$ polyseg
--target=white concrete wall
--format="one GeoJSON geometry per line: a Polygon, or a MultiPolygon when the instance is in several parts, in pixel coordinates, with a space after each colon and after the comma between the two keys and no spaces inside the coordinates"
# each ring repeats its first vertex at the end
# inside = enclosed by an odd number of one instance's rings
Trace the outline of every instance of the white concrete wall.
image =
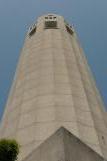
{"type": "Polygon", "coordinates": [[[2,121],[1,126],[1,137],[16,138],[19,142],[21,146],[21,152],[19,158],[22,159],[27,155],[35,148],[39,145],[48,137],[52,134],[59,128],[63,126],[82,140],[97,152],[102,155],[106,156],[107,144],[107,130],[103,118],[103,111],[101,99],[90,74],[87,63],[82,50],[77,40],[75,32],[72,36],[66,31],[65,24],[63,17],[55,15],[58,23],[58,29],[44,29],[45,16],[40,17],[37,22],[37,29],[35,34],[30,37],[27,35],[23,49],[20,58],[12,88],[9,97],[2,121]]]}

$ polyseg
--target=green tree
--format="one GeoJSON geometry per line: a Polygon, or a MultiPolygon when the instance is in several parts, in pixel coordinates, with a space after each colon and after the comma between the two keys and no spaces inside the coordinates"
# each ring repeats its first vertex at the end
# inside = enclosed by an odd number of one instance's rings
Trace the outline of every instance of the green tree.
{"type": "Polygon", "coordinates": [[[19,152],[19,145],[16,141],[16,140],[5,139],[1,139],[0,142],[0,161],[13,161],[17,160],[17,156],[19,152]]]}

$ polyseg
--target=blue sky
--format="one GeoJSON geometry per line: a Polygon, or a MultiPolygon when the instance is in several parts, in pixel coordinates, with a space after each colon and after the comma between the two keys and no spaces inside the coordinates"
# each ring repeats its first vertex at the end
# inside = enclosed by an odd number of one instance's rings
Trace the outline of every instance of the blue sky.
{"type": "Polygon", "coordinates": [[[5,106],[11,84],[18,60],[20,51],[23,45],[24,37],[26,33],[28,26],[34,22],[37,17],[43,14],[48,13],[56,13],[61,15],[65,17],[65,18],[69,23],[74,25],[79,37],[81,43],[84,50],[90,66],[97,83],[97,85],[103,98],[107,110],[107,52],[107,0],[7,0],[0,0],[0,117],[1,117],[5,106]]]}

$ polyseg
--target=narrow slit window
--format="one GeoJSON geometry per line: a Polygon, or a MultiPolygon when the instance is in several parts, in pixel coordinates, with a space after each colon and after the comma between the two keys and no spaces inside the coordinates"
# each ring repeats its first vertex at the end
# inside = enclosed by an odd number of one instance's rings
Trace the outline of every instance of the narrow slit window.
{"type": "Polygon", "coordinates": [[[45,21],[45,29],[53,29],[57,28],[57,21],[45,21]]]}
{"type": "Polygon", "coordinates": [[[103,144],[105,144],[105,139],[103,135],[102,138],[103,144]]]}

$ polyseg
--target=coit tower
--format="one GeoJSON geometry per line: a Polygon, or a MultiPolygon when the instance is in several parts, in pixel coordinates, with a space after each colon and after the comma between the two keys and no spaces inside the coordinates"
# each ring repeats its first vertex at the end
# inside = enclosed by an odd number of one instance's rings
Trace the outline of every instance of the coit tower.
{"type": "Polygon", "coordinates": [[[29,29],[27,33],[22,51],[19,60],[15,75],[4,113],[1,123],[0,136],[2,138],[14,138],[20,143],[21,147],[20,149],[19,160],[22,160],[42,143],[59,129],[62,127],[66,129],[82,141],[92,149],[100,155],[107,158],[107,130],[106,123],[104,117],[105,112],[101,98],[91,73],[82,49],[78,41],[74,28],[65,21],[63,17],[55,14],[48,14],[40,17],[38,19],[29,29]]]}

